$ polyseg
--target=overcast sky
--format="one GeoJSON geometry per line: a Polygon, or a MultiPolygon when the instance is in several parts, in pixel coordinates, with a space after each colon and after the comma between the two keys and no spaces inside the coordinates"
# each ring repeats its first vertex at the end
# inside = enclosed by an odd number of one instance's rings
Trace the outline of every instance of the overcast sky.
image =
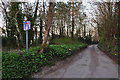
{"type": "MultiPolygon", "coordinates": [[[[88,3],[94,0],[82,0],[83,4],[85,7],[85,11],[87,15],[88,18],[91,18],[92,16],[92,15],[88,13],[93,12],[90,4],[88,3]]],[[[3,27],[2,14],[0,9],[0,27],[3,27]]],[[[63,1],[61,2],[66,2],[71,0],[55,0],[58,2],[63,1]]],[[[38,0],[36,0],[28,0],[28,2],[34,2],[38,0]]],[[[20,0],[18,1],[22,1],[22,2],[27,0],[20,0]]],[[[77,1],[81,1],[79,0],[74,0],[77,1]]],[[[45,0],[43,1],[47,1],[49,0],[45,0]]],[[[1,0],[0,0],[0,4],[1,2],[1,0]]],[[[12,0],[12,1],[16,1],[14,0],[12,0]]],[[[44,0],[39,0],[42,1],[44,0]]],[[[7,0],[9,1],[11,1],[9,0],[7,0]]]]}

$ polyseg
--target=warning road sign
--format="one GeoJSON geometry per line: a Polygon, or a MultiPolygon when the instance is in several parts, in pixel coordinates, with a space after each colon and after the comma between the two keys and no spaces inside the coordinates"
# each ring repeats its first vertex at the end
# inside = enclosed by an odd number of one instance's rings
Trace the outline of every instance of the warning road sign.
{"type": "Polygon", "coordinates": [[[28,53],[28,31],[30,28],[30,21],[24,21],[23,23],[23,27],[26,32],[26,50],[28,53]]]}
{"type": "Polygon", "coordinates": [[[30,21],[24,21],[23,23],[23,27],[25,31],[30,29],[31,28],[30,25],[30,21]]]}

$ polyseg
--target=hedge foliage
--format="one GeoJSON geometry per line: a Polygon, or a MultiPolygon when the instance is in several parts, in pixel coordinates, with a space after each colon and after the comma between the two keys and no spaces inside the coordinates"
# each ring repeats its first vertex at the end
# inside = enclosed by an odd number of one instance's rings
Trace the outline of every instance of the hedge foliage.
{"type": "Polygon", "coordinates": [[[47,52],[39,54],[38,55],[37,50],[41,47],[36,46],[38,47],[34,47],[29,50],[31,52],[27,53],[25,52],[22,54],[18,54],[14,52],[3,52],[2,61],[2,75],[3,73],[2,77],[5,78],[23,78],[29,75],[33,72],[37,72],[41,70],[39,69],[43,66],[50,64],[51,61],[58,60],[63,59],[68,56],[71,55],[71,52],[79,48],[85,47],[87,45],[83,43],[79,43],[81,44],[76,44],[72,45],[72,44],[67,45],[69,44],[63,45],[50,45],[48,48],[47,52]]]}

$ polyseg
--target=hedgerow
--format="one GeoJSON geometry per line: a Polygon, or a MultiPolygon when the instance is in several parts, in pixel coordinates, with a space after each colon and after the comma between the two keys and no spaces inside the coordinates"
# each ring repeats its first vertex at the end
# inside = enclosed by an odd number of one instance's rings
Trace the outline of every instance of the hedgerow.
{"type": "Polygon", "coordinates": [[[48,51],[44,53],[38,54],[37,51],[40,47],[36,46],[38,47],[34,47],[29,50],[29,53],[24,52],[23,54],[19,54],[12,52],[3,52],[2,61],[2,77],[5,78],[23,78],[29,75],[33,72],[37,72],[41,70],[39,69],[43,66],[50,64],[51,61],[55,62],[53,61],[56,60],[60,60],[66,58],[66,57],[71,55],[72,54],[71,52],[79,48],[85,47],[87,45],[82,43],[78,44],[71,45],[73,44],[59,45],[51,45],[48,47],[49,49],[48,51]]]}

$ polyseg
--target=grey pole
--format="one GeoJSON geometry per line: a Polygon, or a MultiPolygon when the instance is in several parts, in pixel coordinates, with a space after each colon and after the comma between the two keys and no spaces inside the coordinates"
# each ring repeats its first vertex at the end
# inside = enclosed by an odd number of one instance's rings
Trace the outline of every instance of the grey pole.
{"type": "Polygon", "coordinates": [[[26,52],[28,52],[28,30],[26,30],[26,52]]]}

